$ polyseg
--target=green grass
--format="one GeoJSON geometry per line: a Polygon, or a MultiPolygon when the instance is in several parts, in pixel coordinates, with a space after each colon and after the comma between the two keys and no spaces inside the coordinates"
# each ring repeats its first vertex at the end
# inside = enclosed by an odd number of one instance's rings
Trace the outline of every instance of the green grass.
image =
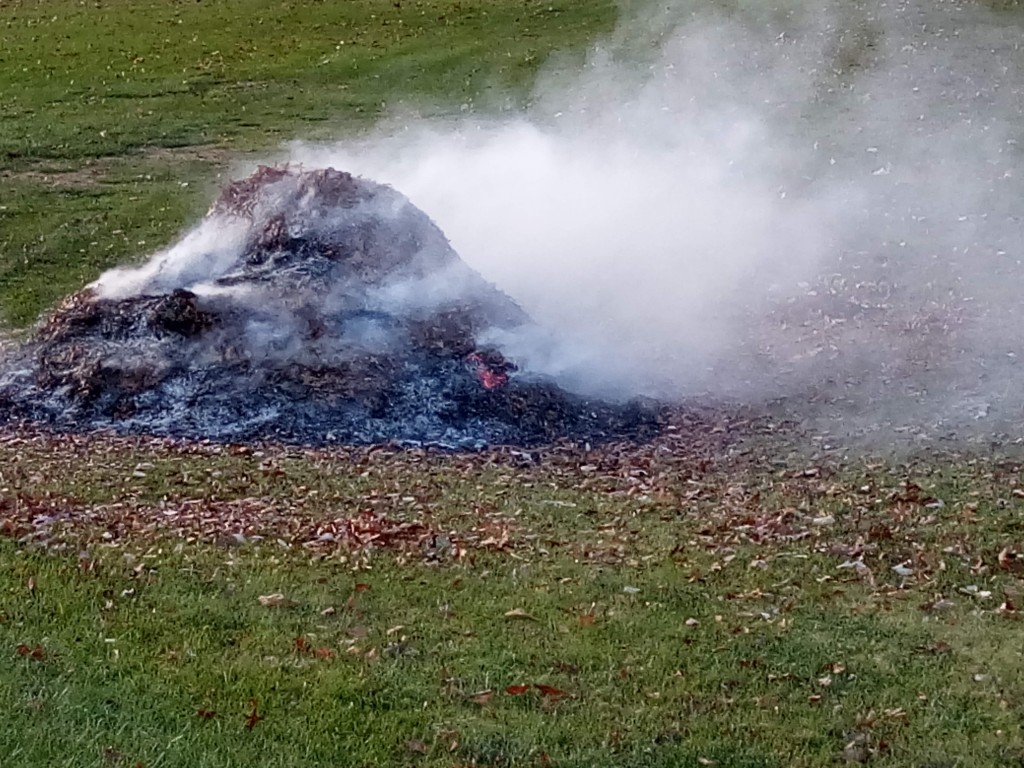
{"type": "Polygon", "coordinates": [[[349,128],[406,100],[457,107],[478,97],[490,86],[524,95],[538,61],[552,50],[579,47],[599,32],[608,30],[614,18],[610,2],[580,4],[559,0],[426,2],[353,0],[341,3],[240,0],[212,3],[178,2],[58,2],[12,2],[0,9],[0,46],[4,59],[0,82],[5,119],[0,130],[0,146],[8,164],[43,158],[79,158],[121,154],[142,148],[228,142],[262,148],[329,120],[331,134],[342,124],[349,128]],[[493,32],[502,31],[499,45],[493,32]]]}
{"type": "MultiPolygon", "coordinates": [[[[0,452],[0,764],[15,766],[674,766],[1011,766],[1024,764],[1024,568],[1024,494],[1019,463],[966,456],[935,456],[908,464],[856,460],[809,470],[781,438],[734,453],[670,440],[585,454],[549,450],[539,465],[509,452],[466,456],[363,450],[325,452],[4,433],[0,452]],[[276,592],[293,604],[266,608],[257,599],[276,592]]],[[[349,0],[343,3],[51,1],[0,3],[0,311],[17,328],[109,266],[152,252],[202,213],[222,175],[294,138],[333,139],[366,130],[384,113],[490,111],[526,104],[536,70],[555,49],[570,66],[589,41],[612,30],[613,3],[349,0]]],[[[1017,3],[990,3],[1018,15],[1017,3]]]]}
{"type": "Polygon", "coordinates": [[[889,766],[1017,765],[1024,761],[1024,627],[1016,610],[1024,590],[1016,553],[1024,526],[1018,466],[987,462],[851,465],[841,472],[774,472],[759,461],[723,459],[715,466],[682,445],[579,456],[551,453],[529,467],[510,454],[463,456],[362,451],[317,452],[30,436],[0,447],[0,486],[17,499],[0,506],[0,619],[0,705],[7,714],[0,748],[20,765],[439,765],[637,765],[828,766],[851,759],[889,766]],[[369,538],[321,540],[341,520],[354,521],[369,538]],[[267,608],[257,598],[281,592],[290,604],[267,608]],[[871,574],[844,567],[860,550],[871,574]],[[31,521],[54,512],[65,517],[50,529],[31,521]],[[253,699],[263,720],[246,729],[253,699]],[[914,570],[905,578],[891,569],[903,562],[914,570]]]}
{"type": "MultiPolygon", "coordinates": [[[[141,258],[167,242],[204,212],[219,174],[236,170],[236,163],[275,154],[284,142],[296,139],[333,140],[367,130],[383,115],[491,114],[527,106],[539,67],[576,68],[588,44],[613,32],[618,4],[613,0],[357,0],[306,2],[155,0],[7,0],[0,9],[0,324],[23,329],[62,297],[117,263],[141,258]]],[[[1019,3],[988,0],[982,3],[1020,19],[1019,3]]],[[[709,0],[702,5],[727,13],[738,10],[736,2],[709,0]]],[[[624,13],[635,13],[639,4],[624,2],[624,13]]],[[[851,25],[863,11],[850,11],[851,25]]],[[[843,51],[856,63],[857,51],[843,51]]]]}
{"type": "Polygon", "coordinates": [[[615,17],[613,2],[577,3],[566,0],[475,0],[443,1],[347,0],[343,2],[286,3],[246,0],[219,2],[87,2],[57,0],[50,2],[11,2],[0,5],[0,290],[0,320],[22,328],[67,293],[96,278],[104,269],[154,251],[202,214],[212,197],[217,173],[231,171],[236,161],[277,152],[282,142],[298,138],[328,140],[365,130],[380,116],[398,113],[438,114],[497,110],[526,103],[536,70],[552,50],[581,53],[588,41],[611,30],[615,17]]]}

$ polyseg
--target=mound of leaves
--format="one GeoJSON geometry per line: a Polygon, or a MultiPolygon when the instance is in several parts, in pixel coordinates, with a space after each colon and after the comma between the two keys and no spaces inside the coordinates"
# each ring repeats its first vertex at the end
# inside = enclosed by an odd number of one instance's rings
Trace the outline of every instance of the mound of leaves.
{"type": "Polygon", "coordinates": [[[519,306],[461,261],[435,223],[394,189],[332,169],[308,171],[285,167],[265,167],[226,188],[199,225],[140,267],[112,271],[87,288],[67,298],[0,367],[0,406],[9,419],[37,421],[65,430],[113,429],[117,431],[228,440],[276,439],[304,443],[430,442],[464,448],[496,443],[533,444],[565,437],[592,440],[625,435],[645,435],[658,427],[659,415],[647,405],[598,403],[566,393],[554,383],[520,371],[485,339],[528,326],[530,320],[519,306]]]}

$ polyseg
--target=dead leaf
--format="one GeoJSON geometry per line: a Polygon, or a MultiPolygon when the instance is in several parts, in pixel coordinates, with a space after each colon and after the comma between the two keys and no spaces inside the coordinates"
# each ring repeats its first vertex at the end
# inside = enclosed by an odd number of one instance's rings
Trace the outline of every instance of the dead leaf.
{"type": "Polygon", "coordinates": [[[18,655],[25,658],[29,658],[35,661],[42,661],[46,658],[46,654],[43,648],[38,643],[35,647],[31,647],[25,644],[20,644],[15,647],[18,655]]]}
{"type": "MultiPolygon", "coordinates": [[[[866,763],[869,759],[871,755],[866,742],[866,738],[855,738],[846,744],[842,752],[842,756],[845,761],[849,763],[866,763]]],[[[858,733],[858,737],[862,736],[858,733]]]]}
{"type": "Polygon", "coordinates": [[[201,719],[206,720],[212,719],[216,717],[216,712],[205,708],[201,708],[196,711],[196,715],[201,719]]]}
{"type": "Polygon", "coordinates": [[[927,602],[921,606],[922,610],[930,612],[936,613],[948,610],[954,607],[955,605],[954,601],[944,598],[940,595],[938,595],[932,600],[927,602]]]}
{"type": "Polygon", "coordinates": [[[406,742],[406,747],[408,751],[420,754],[425,754],[429,751],[426,745],[422,740],[410,740],[406,742]]]}
{"type": "Polygon", "coordinates": [[[543,696],[554,699],[560,699],[570,697],[570,694],[566,691],[544,684],[535,684],[534,686],[543,696]]]}
{"type": "Polygon", "coordinates": [[[1019,572],[1024,571],[1024,557],[1019,553],[1015,552],[1008,547],[1004,547],[999,553],[997,557],[998,564],[1003,569],[1012,572],[1019,572]]]}
{"type": "Polygon", "coordinates": [[[508,619],[519,620],[536,621],[536,618],[521,608],[515,608],[505,613],[504,617],[508,619]]]}
{"type": "Polygon", "coordinates": [[[525,694],[530,690],[530,686],[527,684],[521,684],[517,685],[507,686],[505,690],[508,695],[516,696],[525,694]]]}
{"type": "Polygon", "coordinates": [[[491,689],[486,689],[472,694],[467,698],[472,702],[480,706],[486,706],[492,699],[495,692],[491,689]]]}
{"type": "Polygon", "coordinates": [[[245,728],[246,731],[250,731],[261,721],[266,718],[258,713],[258,705],[256,699],[251,699],[249,703],[250,705],[250,711],[246,717],[245,728]]]}
{"type": "Polygon", "coordinates": [[[274,608],[281,607],[287,607],[294,606],[296,603],[281,593],[274,593],[272,594],[259,596],[258,601],[262,606],[274,608]]]}
{"type": "Polygon", "coordinates": [[[938,655],[952,652],[952,648],[949,644],[941,641],[935,643],[926,645],[920,645],[914,648],[918,653],[926,653],[932,655],[938,655]]]}

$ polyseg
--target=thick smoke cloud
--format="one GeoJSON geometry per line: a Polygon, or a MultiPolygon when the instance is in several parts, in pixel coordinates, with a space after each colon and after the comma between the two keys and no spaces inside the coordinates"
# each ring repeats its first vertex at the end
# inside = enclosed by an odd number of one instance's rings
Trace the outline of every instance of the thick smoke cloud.
{"type": "Polygon", "coordinates": [[[965,430],[996,431],[1016,422],[1024,399],[1024,377],[1016,364],[1021,335],[1021,221],[1022,29],[1013,19],[967,2],[748,2],[676,2],[625,9],[620,27],[580,62],[556,58],[539,80],[532,107],[523,113],[427,122],[396,116],[368,139],[331,146],[293,145],[290,159],[313,165],[333,164],[396,186],[436,220],[465,260],[519,301],[548,332],[498,339],[510,355],[580,391],[620,396],[784,398],[804,417],[848,433],[907,427],[922,440],[965,430]]]}

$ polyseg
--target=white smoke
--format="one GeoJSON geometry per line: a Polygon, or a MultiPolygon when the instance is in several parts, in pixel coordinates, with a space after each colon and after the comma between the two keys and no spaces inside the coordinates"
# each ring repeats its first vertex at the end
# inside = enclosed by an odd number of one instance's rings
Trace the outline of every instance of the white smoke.
{"type": "MultiPolygon", "coordinates": [[[[540,327],[490,337],[524,369],[550,375],[576,391],[607,396],[789,398],[812,401],[802,413],[853,432],[865,425],[912,426],[921,433],[978,426],[988,431],[1018,423],[1024,409],[1024,377],[1017,364],[1022,335],[1020,133],[1024,111],[1024,55],[1020,23],[964,0],[779,0],[770,8],[759,0],[718,3],[672,0],[626,10],[615,34],[594,46],[581,66],[557,56],[540,76],[529,110],[428,121],[395,114],[368,137],[329,145],[293,144],[287,158],[311,167],[334,166],[392,185],[435,219],[464,260],[522,304],[540,327]]],[[[111,298],[184,286],[208,294],[241,253],[243,235],[210,220],[139,269],[108,272],[95,286],[111,298]]],[[[388,287],[381,302],[423,302],[458,289],[436,274],[418,282],[388,287]]],[[[271,322],[252,331],[271,350],[287,347],[271,322]]]]}
{"type": "Polygon", "coordinates": [[[310,165],[333,165],[394,185],[437,221],[464,260],[518,300],[551,334],[501,338],[509,354],[575,388],[603,394],[803,395],[840,383],[857,402],[849,407],[879,418],[895,393],[912,399],[918,410],[896,403],[903,419],[949,424],[1000,403],[1007,420],[1024,401],[1024,379],[1014,367],[1019,328],[1021,158],[1016,142],[1022,114],[1022,28],[969,2],[782,0],[766,11],[764,2],[734,2],[718,13],[706,3],[677,0],[626,14],[615,34],[592,49],[583,68],[550,66],[540,79],[531,108],[522,114],[428,122],[397,116],[368,139],[325,145],[294,144],[290,159],[310,165]]]}
{"type": "Polygon", "coordinates": [[[196,288],[213,282],[234,267],[242,253],[249,233],[249,226],[241,219],[218,218],[205,220],[168,248],[153,254],[143,265],[109,270],[90,286],[103,298],[116,299],[146,294],[164,294],[179,288],[196,288]]]}

